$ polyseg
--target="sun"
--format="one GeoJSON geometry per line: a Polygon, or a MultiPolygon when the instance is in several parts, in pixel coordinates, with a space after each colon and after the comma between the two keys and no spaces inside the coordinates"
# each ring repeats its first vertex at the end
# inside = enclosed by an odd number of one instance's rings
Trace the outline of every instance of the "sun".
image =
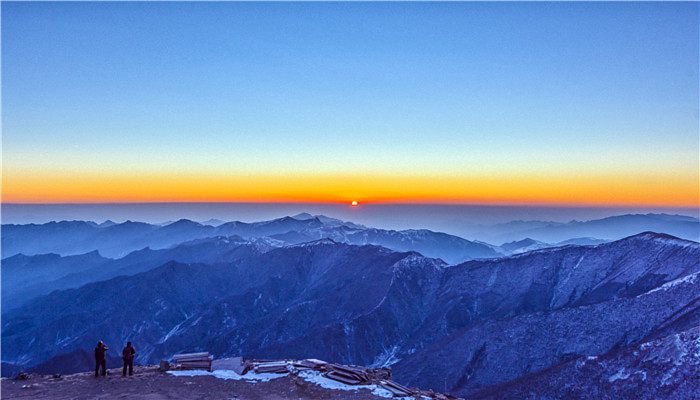
{"type": "Polygon", "coordinates": [[[351,206],[356,207],[359,205],[358,201],[354,200],[351,202],[351,206]]]}

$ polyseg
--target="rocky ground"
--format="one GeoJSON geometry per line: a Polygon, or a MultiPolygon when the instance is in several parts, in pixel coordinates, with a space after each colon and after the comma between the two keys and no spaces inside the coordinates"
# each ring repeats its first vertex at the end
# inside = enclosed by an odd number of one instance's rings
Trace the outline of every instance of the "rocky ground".
{"type": "Polygon", "coordinates": [[[158,371],[156,367],[137,367],[133,377],[121,377],[121,369],[110,369],[107,378],[95,378],[92,373],[80,373],[54,377],[50,375],[31,375],[27,380],[19,380],[3,378],[1,382],[2,398],[13,399],[127,399],[147,400],[178,399],[274,400],[281,399],[323,399],[336,400],[353,399],[364,400],[386,398],[373,394],[369,389],[345,390],[337,390],[325,388],[292,375],[287,375],[267,381],[263,380],[253,381],[222,379],[211,376],[176,376],[158,371]]]}

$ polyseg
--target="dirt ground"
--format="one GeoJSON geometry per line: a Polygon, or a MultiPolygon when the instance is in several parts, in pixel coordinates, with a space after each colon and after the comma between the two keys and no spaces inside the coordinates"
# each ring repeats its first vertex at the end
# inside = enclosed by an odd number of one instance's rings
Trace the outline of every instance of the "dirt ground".
{"type": "Polygon", "coordinates": [[[158,371],[156,367],[136,367],[134,377],[121,377],[121,369],[110,369],[106,377],[95,378],[93,373],[82,373],[57,377],[33,375],[27,380],[2,379],[0,397],[4,399],[125,399],[150,400],[175,399],[224,399],[247,400],[318,399],[341,400],[349,399],[368,400],[383,399],[366,390],[346,391],[325,389],[296,377],[288,376],[271,380],[267,382],[251,382],[219,379],[211,376],[174,376],[158,371]]]}

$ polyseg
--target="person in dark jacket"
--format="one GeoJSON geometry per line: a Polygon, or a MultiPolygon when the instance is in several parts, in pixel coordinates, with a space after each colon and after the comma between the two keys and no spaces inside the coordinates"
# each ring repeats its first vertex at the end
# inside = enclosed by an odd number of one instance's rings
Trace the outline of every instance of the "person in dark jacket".
{"type": "Polygon", "coordinates": [[[95,360],[96,364],[95,371],[95,377],[98,377],[100,368],[101,368],[101,375],[106,377],[106,358],[105,354],[108,348],[102,341],[99,341],[96,346],[94,351],[95,355],[95,360]]]}
{"type": "Polygon", "coordinates": [[[133,367],[134,357],[136,353],[135,349],[129,340],[124,348],[122,353],[123,357],[123,376],[126,376],[127,372],[127,366],[130,377],[133,375],[133,367]]]}

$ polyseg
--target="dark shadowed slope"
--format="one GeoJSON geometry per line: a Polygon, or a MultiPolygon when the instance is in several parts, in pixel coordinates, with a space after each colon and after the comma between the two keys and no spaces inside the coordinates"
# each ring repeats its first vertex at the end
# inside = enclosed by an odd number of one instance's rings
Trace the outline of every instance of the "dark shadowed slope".
{"type": "MultiPolygon", "coordinates": [[[[27,256],[20,254],[3,259],[0,267],[2,290],[3,308],[16,306],[19,302],[28,300],[38,295],[45,294],[52,290],[61,288],[49,284],[71,274],[88,278],[99,271],[101,267],[113,260],[100,256],[97,250],[89,253],[79,255],[62,257],[57,254],[46,254],[31,256],[27,256]]],[[[78,282],[78,286],[88,281],[89,280],[78,282]]]]}
{"type": "Polygon", "coordinates": [[[34,363],[77,347],[92,346],[92,337],[101,337],[111,342],[127,341],[137,331],[143,359],[151,360],[150,354],[173,351],[176,346],[187,348],[206,345],[224,338],[230,351],[243,348],[233,340],[234,335],[245,336],[250,350],[259,349],[267,340],[247,336],[261,334],[261,330],[244,331],[239,327],[262,322],[263,318],[279,317],[279,323],[292,324],[296,321],[285,315],[285,310],[295,304],[310,305],[302,320],[307,326],[296,329],[297,334],[305,334],[310,326],[321,326],[327,322],[338,322],[373,309],[393,275],[393,265],[412,254],[394,252],[375,246],[356,247],[327,241],[275,250],[262,254],[243,257],[231,263],[212,265],[187,265],[172,263],[139,275],[90,284],[75,290],[55,292],[15,311],[5,313],[3,329],[4,359],[22,363],[34,363]],[[202,334],[206,334],[206,342],[202,343],[202,334]]]}
{"type": "Polygon", "coordinates": [[[55,254],[29,256],[17,255],[2,260],[2,304],[4,311],[18,307],[38,296],[47,294],[54,290],[73,288],[89,283],[108,279],[121,275],[132,275],[155,268],[169,261],[176,261],[186,263],[215,263],[225,261],[232,261],[244,256],[265,252],[273,247],[262,241],[247,242],[237,236],[208,238],[185,243],[168,249],[154,250],[147,248],[133,252],[120,259],[109,259],[101,257],[96,251],[82,255],[61,257],[55,254]]]}
{"type": "Polygon", "coordinates": [[[533,374],[526,375],[518,379],[485,389],[472,395],[477,399],[530,398],[534,396],[540,399],[585,398],[595,399],[606,398],[629,399],[696,399],[700,391],[700,324],[687,330],[613,350],[601,356],[591,356],[579,357],[533,374]]]}

